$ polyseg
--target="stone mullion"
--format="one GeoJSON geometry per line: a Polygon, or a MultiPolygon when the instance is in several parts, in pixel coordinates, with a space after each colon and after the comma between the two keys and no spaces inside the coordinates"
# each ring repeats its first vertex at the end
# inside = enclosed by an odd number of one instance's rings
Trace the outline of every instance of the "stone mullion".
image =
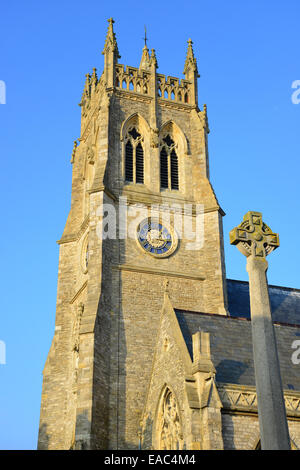
{"type": "Polygon", "coordinates": [[[126,151],[125,151],[127,140],[125,142],[124,138],[121,144],[121,153],[122,151],[121,160],[121,168],[122,180],[125,181],[125,165],[126,151]]]}
{"type": "Polygon", "coordinates": [[[130,141],[132,142],[133,150],[133,183],[136,184],[136,152],[137,142],[135,141],[130,141]]]}
{"type": "Polygon", "coordinates": [[[171,182],[171,159],[170,150],[168,147],[168,189],[170,190],[172,189],[171,182]]]}

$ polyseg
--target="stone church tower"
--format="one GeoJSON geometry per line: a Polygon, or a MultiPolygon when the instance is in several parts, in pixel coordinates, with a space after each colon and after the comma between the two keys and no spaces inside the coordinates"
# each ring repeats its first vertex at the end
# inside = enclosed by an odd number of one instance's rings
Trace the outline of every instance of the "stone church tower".
{"type": "Polygon", "coordinates": [[[39,449],[94,449],[183,448],[190,449],[223,448],[224,420],[221,415],[223,387],[218,388],[215,380],[216,368],[211,351],[209,331],[214,331],[205,321],[216,317],[221,331],[228,312],[222,229],[222,212],[210,182],[207,137],[209,132],[206,105],[198,106],[197,62],[189,39],[182,80],[159,74],[155,51],[144,47],[139,68],[121,65],[113,23],[110,18],[104,49],[104,71],[98,78],[96,70],[87,75],[81,102],[81,136],[74,144],[72,159],[72,188],[71,207],[60,243],[55,333],[44,370],[39,439],[39,449]],[[181,236],[175,226],[175,218],[189,208],[190,218],[195,225],[199,206],[203,211],[204,228],[199,246],[191,249],[191,241],[185,231],[181,236]],[[169,213],[169,223],[163,222],[169,213]]]}

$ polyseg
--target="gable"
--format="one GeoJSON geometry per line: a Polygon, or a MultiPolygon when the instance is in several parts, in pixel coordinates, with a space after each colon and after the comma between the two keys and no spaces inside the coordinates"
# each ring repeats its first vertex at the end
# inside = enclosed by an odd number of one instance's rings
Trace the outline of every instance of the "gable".
{"type": "Polygon", "coordinates": [[[174,311],[167,295],[165,293],[165,299],[159,326],[150,380],[142,419],[143,435],[143,448],[150,448],[156,445],[155,439],[157,420],[161,402],[166,390],[170,390],[175,398],[178,407],[181,425],[183,429],[183,435],[187,435],[187,430],[190,424],[190,418],[186,411],[189,407],[188,402],[188,397],[192,400],[195,406],[199,406],[199,401],[197,393],[193,387],[195,380],[192,375],[192,361],[190,357],[184,340],[174,311]],[[186,378],[188,381],[188,395],[186,389],[186,378]]]}

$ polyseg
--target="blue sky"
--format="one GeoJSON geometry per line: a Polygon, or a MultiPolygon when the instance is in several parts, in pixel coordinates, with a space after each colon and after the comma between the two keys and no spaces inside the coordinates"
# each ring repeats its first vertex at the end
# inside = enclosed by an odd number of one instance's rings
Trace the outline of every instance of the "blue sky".
{"type": "Polygon", "coordinates": [[[300,229],[299,206],[299,140],[300,106],[292,103],[292,82],[300,79],[299,60],[299,1],[259,0],[202,1],[145,2],[136,4],[126,1],[60,1],[42,2],[30,1],[2,2],[0,20],[0,79],[6,83],[6,105],[0,104],[0,151],[2,170],[1,198],[2,226],[1,234],[2,258],[1,282],[3,295],[0,329],[0,339],[6,343],[7,363],[0,366],[0,449],[36,449],[42,377],[42,372],[53,334],[55,315],[58,250],[56,242],[61,236],[70,205],[71,173],[70,159],[74,140],[80,134],[80,101],[85,75],[95,67],[101,72],[103,67],[102,51],[107,28],[107,18],[113,16],[122,64],[138,66],[143,45],[144,24],[147,28],[149,48],[156,49],[160,73],[182,77],[188,37],[192,38],[201,76],[199,80],[199,104],[207,103],[211,131],[209,141],[211,180],[221,205],[227,215],[224,219],[224,231],[227,277],[246,280],[245,260],[236,248],[229,245],[228,231],[242,221],[242,216],[249,210],[261,211],[267,224],[280,235],[281,247],[269,257],[269,283],[300,288],[299,275],[300,255],[296,245],[300,229]]]}

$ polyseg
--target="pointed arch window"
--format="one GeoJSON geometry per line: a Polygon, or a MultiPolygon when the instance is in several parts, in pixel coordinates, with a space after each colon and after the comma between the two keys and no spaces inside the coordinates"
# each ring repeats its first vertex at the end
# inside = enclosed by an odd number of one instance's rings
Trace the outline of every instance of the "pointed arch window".
{"type": "Polygon", "coordinates": [[[136,163],[135,167],[136,175],[136,183],[140,183],[143,184],[144,182],[144,157],[143,148],[140,142],[139,144],[136,146],[136,163]]]}
{"type": "Polygon", "coordinates": [[[165,147],[163,147],[160,153],[160,181],[161,189],[168,189],[169,184],[168,181],[168,155],[166,150],[165,147]]]}
{"type": "Polygon", "coordinates": [[[126,135],[125,154],[125,181],[140,184],[144,184],[144,151],[142,143],[143,142],[143,138],[136,128],[137,127],[133,127],[128,130],[126,135]]]}
{"type": "Polygon", "coordinates": [[[131,182],[133,181],[133,147],[130,141],[129,140],[126,144],[125,168],[125,180],[131,182]]]}
{"type": "Polygon", "coordinates": [[[178,158],[176,153],[174,149],[173,149],[170,155],[170,159],[171,179],[171,189],[179,190],[179,186],[178,169],[178,158]]]}
{"type": "Polygon", "coordinates": [[[161,189],[179,190],[179,180],[178,159],[175,142],[172,139],[169,134],[162,139],[162,144],[160,154],[160,183],[161,189]]]}
{"type": "Polygon", "coordinates": [[[182,450],[184,446],[183,436],[177,401],[174,395],[170,389],[166,388],[161,401],[157,418],[157,442],[159,450],[182,450]]]}

